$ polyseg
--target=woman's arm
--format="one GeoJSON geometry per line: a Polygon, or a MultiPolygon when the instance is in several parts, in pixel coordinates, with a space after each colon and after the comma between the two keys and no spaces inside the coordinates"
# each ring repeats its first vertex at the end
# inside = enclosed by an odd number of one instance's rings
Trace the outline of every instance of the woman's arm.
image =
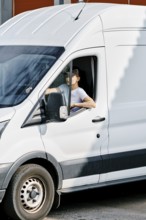
{"type": "Polygon", "coordinates": [[[46,88],[45,95],[47,95],[53,92],[58,92],[60,90],[57,88],[48,88],[47,90],[46,88]]]}
{"type": "Polygon", "coordinates": [[[84,108],[95,108],[96,107],[96,103],[94,101],[91,97],[87,96],[88,97],[85,97],[82,103],[73,103],[71,106],[71,108],[75,107],[84,108]]]}

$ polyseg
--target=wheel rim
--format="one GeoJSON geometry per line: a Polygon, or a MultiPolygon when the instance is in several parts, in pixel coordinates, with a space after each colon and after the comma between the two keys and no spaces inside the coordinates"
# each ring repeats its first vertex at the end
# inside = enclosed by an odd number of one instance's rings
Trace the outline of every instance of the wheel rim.
{"type": "Polygon", "coordinates": [[[29,212],[30,213],[34,212],[40,208],[43,204],[45,196],[46,196],[45,193],[46,191],[43,182],[39,179],[35,178],[31,178],[27,180],[26,180],[22,186],[20,193],[20,200],[23,207],[25,211],[29,212]]]}

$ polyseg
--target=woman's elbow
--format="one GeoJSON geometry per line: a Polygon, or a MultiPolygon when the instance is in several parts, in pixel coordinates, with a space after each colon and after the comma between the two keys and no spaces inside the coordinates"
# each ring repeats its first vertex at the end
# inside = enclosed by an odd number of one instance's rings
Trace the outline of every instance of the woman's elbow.
{"type": "Polygon", "coordinates": [[[93,106],[93,108],[96,108],[96,103],[94,101],[93,106]]]}

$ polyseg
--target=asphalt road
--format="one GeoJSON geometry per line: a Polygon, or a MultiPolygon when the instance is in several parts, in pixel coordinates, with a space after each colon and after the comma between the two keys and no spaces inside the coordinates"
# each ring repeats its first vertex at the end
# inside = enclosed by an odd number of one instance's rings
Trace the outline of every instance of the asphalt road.
{"type": "MultiPolygon", "coordinates": [[[[121,185],[114,186],[85,191],[63,195],[61,200],[61,204],[59,208],[51,211],[49,215],[43,220],[146,220],[146,181],[141,181],[141,182],[125,184],[121,185]]],[[[2,216],[2,209],[0,209],[0,219],[3,220],[9,219],[2,216]]]]}
{"type": "Polygon", "coordinates": [[[62,196],[61,205],[57,210],[52,210],[49,215],[45,220],[146,220],[146,180],[141,182],[133,183],[115,186],[97,189],[81,192],[69,194],[62,196]]]}

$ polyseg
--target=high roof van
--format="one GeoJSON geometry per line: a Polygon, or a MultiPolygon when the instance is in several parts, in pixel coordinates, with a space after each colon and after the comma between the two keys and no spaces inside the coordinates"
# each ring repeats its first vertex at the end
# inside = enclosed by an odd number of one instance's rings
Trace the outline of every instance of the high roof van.
{"type": "Polygon", "coordinates": [[[61,194],[120,183],[146,179],[146,7],[137,6],[95,3],[80,3],[78,4],[69,4],[43,8],[22,13],[12,18],[0,27],[0,200],[6,212],[11,219],[30,220],[39,220],[44,218],[49,212],[53,206],[59,206],[61,194]],[[74,67],[80,72],[79,85],[96,104],[96,108],[78,108],[75,112],[70,108],[71,92],[71,75],[74,67]],[[70,80],[67,86],[68,90],[66,102],[63,92],[57,89],[66,82],[66,71],[70,80]],[[45,93],[49,89],[56,89],[58,92],[45,93]]]}

